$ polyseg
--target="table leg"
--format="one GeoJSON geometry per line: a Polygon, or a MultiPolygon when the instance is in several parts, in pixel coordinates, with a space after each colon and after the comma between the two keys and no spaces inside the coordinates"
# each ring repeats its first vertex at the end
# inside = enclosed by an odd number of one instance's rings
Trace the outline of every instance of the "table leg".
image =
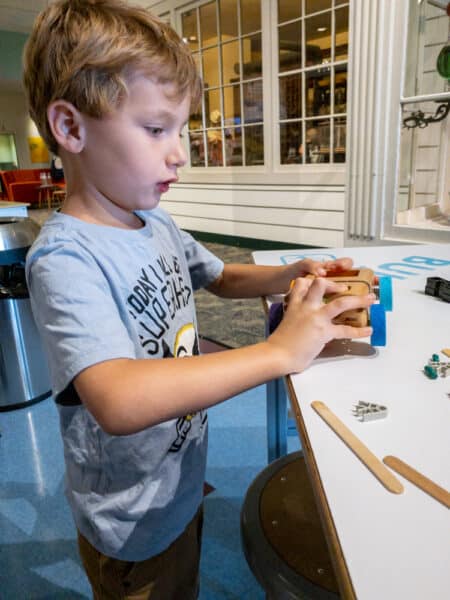
{"type": "Polygon", "coordinates": [[[266,384],[266,399],[267,427],[268,463],[287,454],[287,398],[283,379],[279,378],[271,381],[266,384]]]}

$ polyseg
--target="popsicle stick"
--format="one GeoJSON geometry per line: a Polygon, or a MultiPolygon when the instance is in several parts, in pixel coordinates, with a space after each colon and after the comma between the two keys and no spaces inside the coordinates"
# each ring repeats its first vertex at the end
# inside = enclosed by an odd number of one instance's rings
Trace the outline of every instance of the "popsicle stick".
{"type": "Polygon", "coordinates": [[[450,508],[450,492],[441,487],[425,476],[420,473],[397,457],[393,456],[387,456],[382,460],[385,464],[405,478],[448,508],[450,508]]]}
{"type": "Polygon", "coordinates": [[[311,406],[319,415],[341,439],[354,453],[360,460],[384,486],[387,490],[393,493],[400,494],[405,490],[400,482],[383,464],[346,426],[322,401],[313,401],[311,406]]]}

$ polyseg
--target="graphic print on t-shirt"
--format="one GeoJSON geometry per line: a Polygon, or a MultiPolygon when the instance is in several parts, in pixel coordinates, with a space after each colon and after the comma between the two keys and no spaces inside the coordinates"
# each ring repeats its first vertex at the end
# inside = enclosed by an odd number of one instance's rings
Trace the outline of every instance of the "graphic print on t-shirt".
{"type": "MultiPolygon", "coordinates": [[[[170,357],[175,356],[179,358],[186,356],[199,355],[198,341],[194,325],[191,323],[181,327],[176,336],[175,341],[174,352],[170,354],[170,350],[165,342],[163,342],[165,348],[164,357],[170,357]]],[[[197,415],[200,420],[201,427],[204,426],[207,420],[207,415],[206,411],[200,411],[178,418],[176,425],[177,436],[169,449],[169,452],[178,452],[183,445],[192,427],[192,421],[197,415]]]]}
{"type": "MultiPolygon", "coordinates": [[[[141,345],[150,356],[167,358],[174,357],[180,358],[199,354],[199,348],[196,330],[193,323],[189,322],[181,325],[173,338],[174,330],[174,325],[173,321],[181,316],[181,311],[188,306],[192,293],[190,282],[186,282],[176,256],[171,256],[169,260],[164,255],[160,255],[155,262],[142,268],[140,273],[127,300],[130,315],[137,321],[138,333],[141,345]],[[170,337],[174,340],[172,350],[170,337]]],[[[205,410],[178,418],[176,424],[176,436],[168,452],[178,452],[182,447],[193,425],[193,419],[200,419],[200,428],[204,427],[207,420],[207,414],[205,410]]],[[[192,313],[186,313],[192,318],[192,313]]]]}
{"type": "Polygon", "coordinates": [[[181,310],[187,307],[191,299],[192,293],[190,281],[186,281],[181,270],[178,257],[174,255],[167,257],[160,254],[153,264],[149,264],[143,267],[133,287],[132,293],[127,298],[129,313],[138,323],[138,333],[141,345],[150,356],[163,356],[163,340],[172,327],[172,323],[181,310]]]}

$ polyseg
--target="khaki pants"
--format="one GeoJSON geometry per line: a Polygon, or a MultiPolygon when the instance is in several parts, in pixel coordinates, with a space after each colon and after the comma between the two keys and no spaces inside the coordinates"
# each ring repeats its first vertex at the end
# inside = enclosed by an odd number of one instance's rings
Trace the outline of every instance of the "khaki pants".
{"type": "Polygon", "coordinates": [[[78,544],[82,561],[93,591],[94,600],[194,600],[198,597],[199,587],[199,568],[203,514],[201,508],[185,530],[165,551],[144,561],[134,562],[123,561],[108,557],[98,551],[78,532],[78,544]]]}

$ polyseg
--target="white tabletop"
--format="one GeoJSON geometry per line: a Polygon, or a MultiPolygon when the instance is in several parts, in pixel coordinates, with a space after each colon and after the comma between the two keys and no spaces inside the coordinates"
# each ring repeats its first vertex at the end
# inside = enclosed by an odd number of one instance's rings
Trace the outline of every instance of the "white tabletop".
{"type": "Polygon", "coordinates": [[[286,264],[303,257],[312,256],[324,261],[333,257],[352,256],[356,266],[368,266],[378,273],[393,275],[393,313],[387,313],[387,345],[376,349],[376,353],[368,356],[350,356],[316,360],[304,373],[292,376],[291,380],[347,567],[358,600],[444,599],[450,597],[450,510],[398,475],[405,492],[399,496],[388,492],[311,408],[311,402],[319,400],[325,403],[369,448],[380,459],[387,455],[395,455],[444,488],[450,491],[450,378],[427,379],[422,369],[432,354],[450,347],[450,304],[424,294],[427,276],[439,276],[450,280],[450,244],[429,246],[404,246],[340,249],[254,252],[256,264],[286,264]],[[388,405],[387,419],[361,423],[352,414],[352,408],[359,400],[388,405]]]}
{"type": "Polygon", "coordinates": [[[30,205],[28,203],[5,201],[0,201],[0,217],[11,217],[9,216],[18,217],[27,217],[28,213],[27,207],[30,205]]]}

